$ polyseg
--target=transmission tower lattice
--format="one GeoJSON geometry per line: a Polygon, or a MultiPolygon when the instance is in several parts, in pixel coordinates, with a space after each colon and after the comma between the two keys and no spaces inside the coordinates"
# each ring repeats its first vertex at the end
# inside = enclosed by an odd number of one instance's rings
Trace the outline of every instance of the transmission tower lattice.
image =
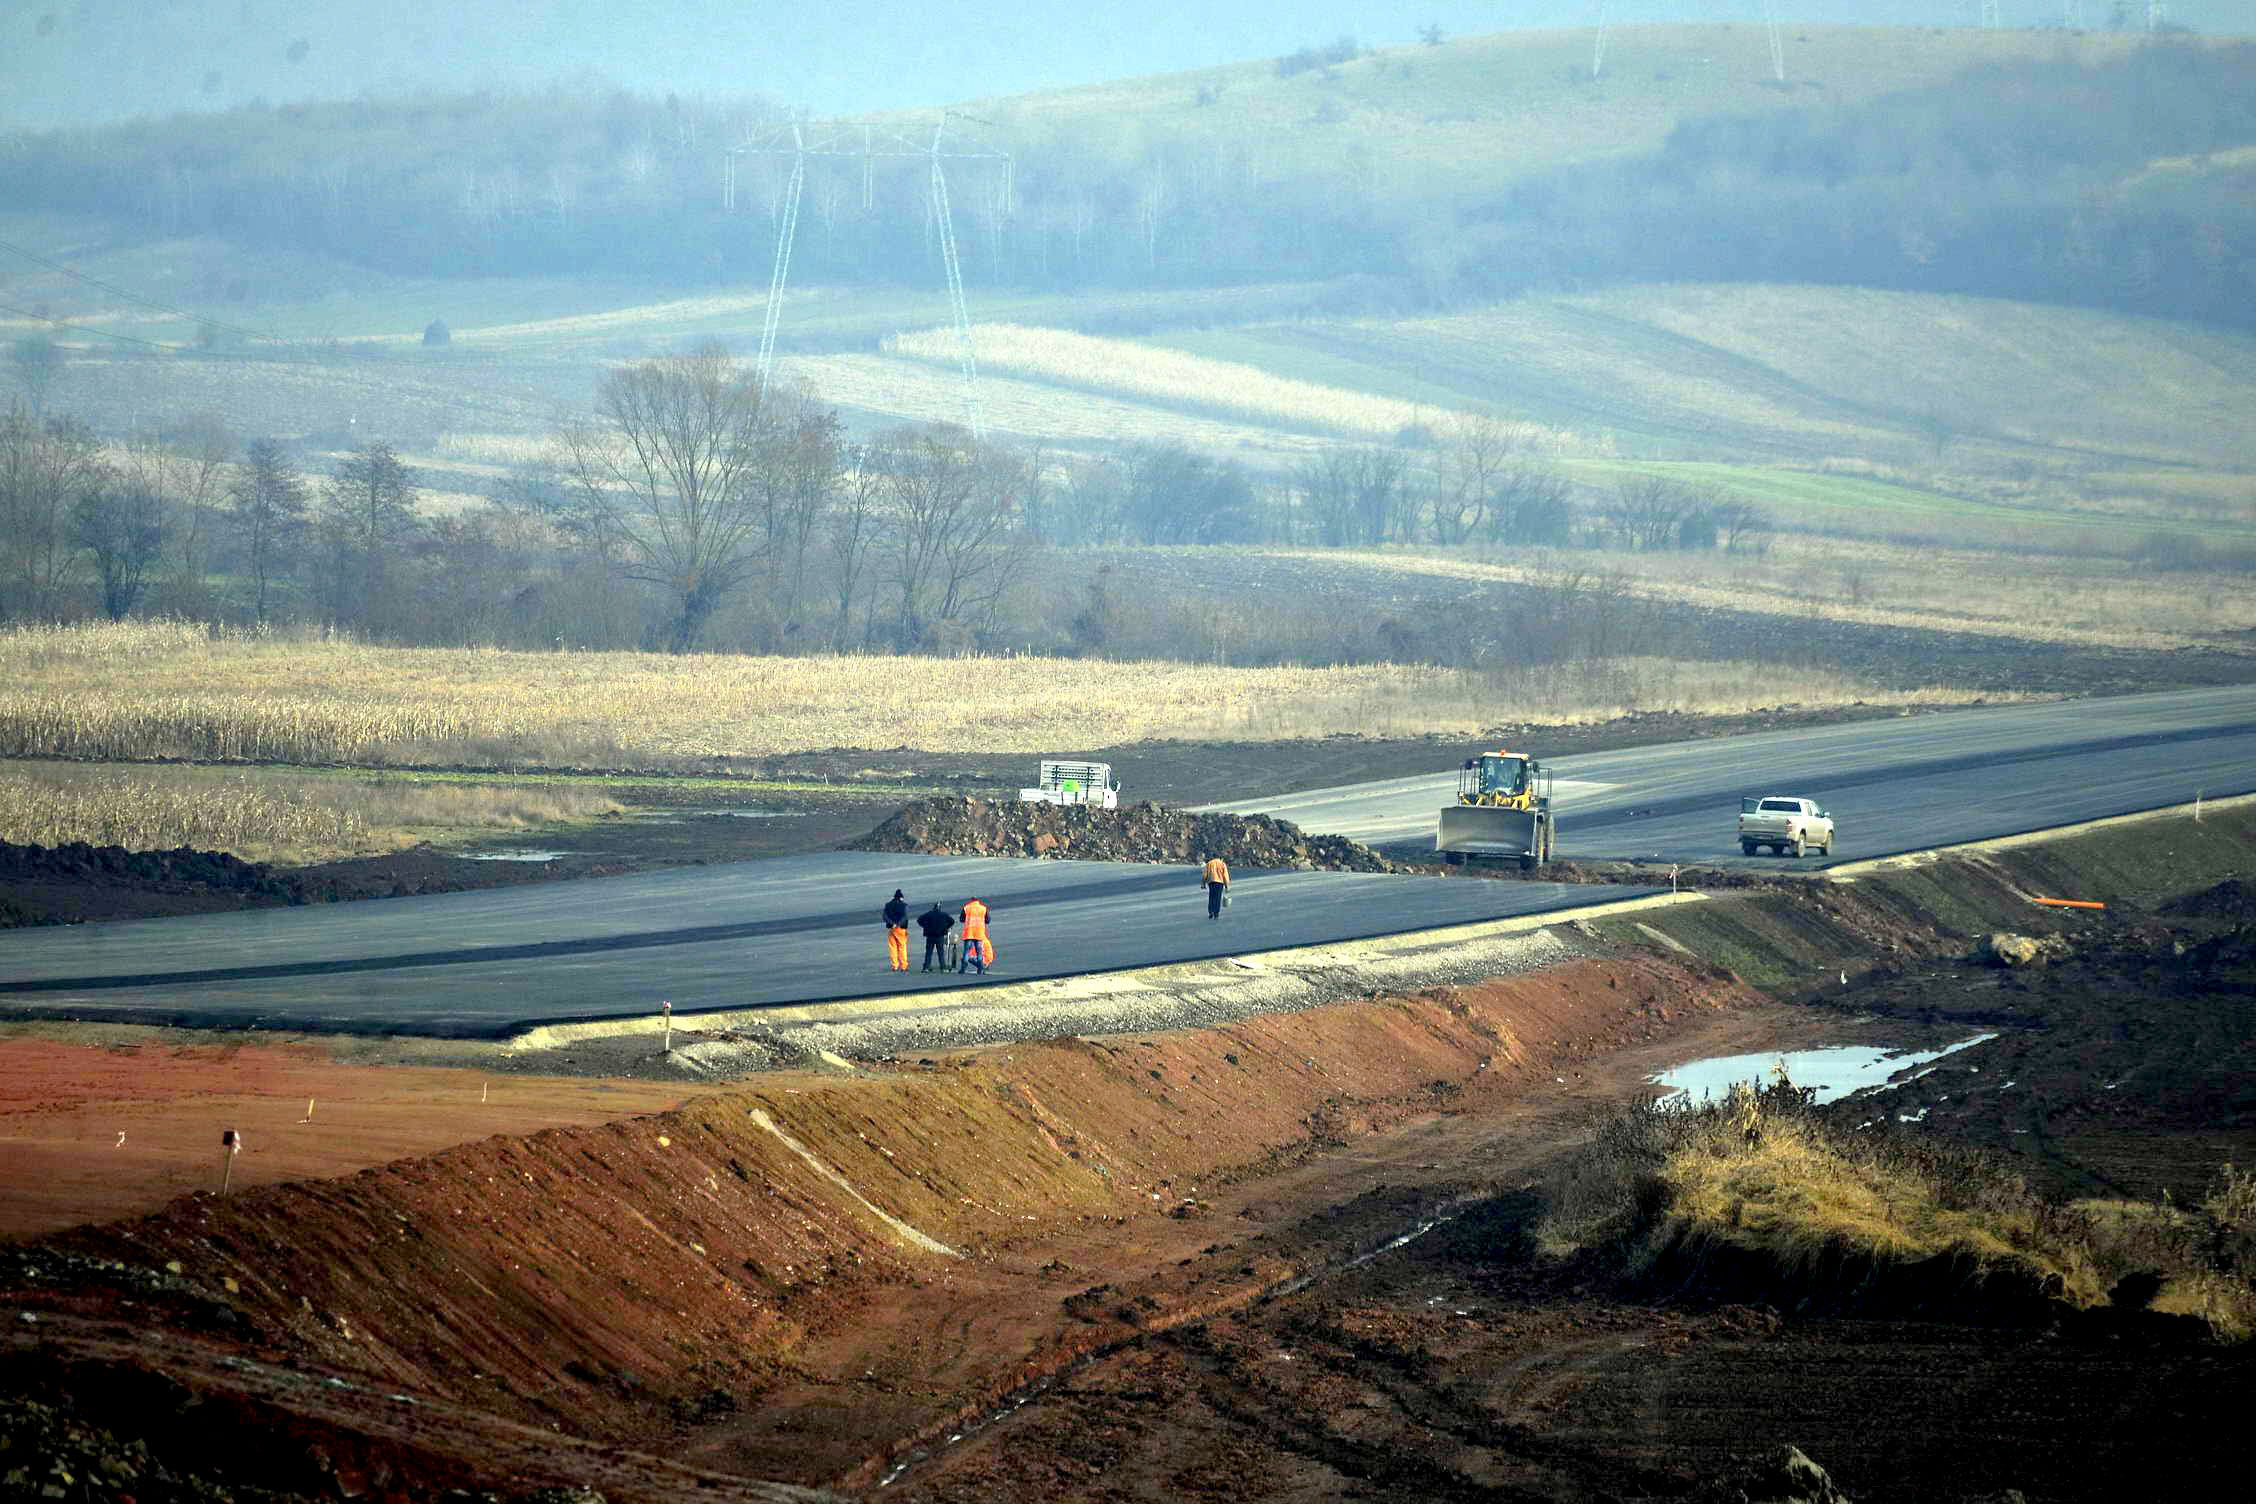
{"type": "Polygon", "coordinates": [[[1607,19],[1606,8],[1602,0],[1597,7],[1597,19],[1593,50],[1593,58],[1591,68],[1591,76],[1594,81],[1600,76],[1607,40],[1607,19]]]}
{"type": "Polygon", "coordinates": [[[1785,81],[1781,27],[1775,0],[1765,0],[1764,11],[1771,59],[1775,81],[1782,85],[1785,81]]]}
{"type": "Polygon", "coordinates": [[[960,130],[944,112],[926,143],[883,127],[795,122],[746,139],[727,149],[724,170],[724,209],[736,209],[738,160],[747,156],[790,157],[793,166],[776,208],[777,241],[756,372],[764,395],[772,378],[775,343],[794,244],[808,158],[857,159],[861,164],[863,207],[873,205],[876,161],[921,158],[928,162],[929,207],[936,227],[951,315],[955,327],[970,428],[975,437],[985,437],[973,345],[944,161],[981,161],[1000,164],[1002,208],[1007,215],[1014,198],[1013,159],[1008,152],[982,145],[960,130]]]}

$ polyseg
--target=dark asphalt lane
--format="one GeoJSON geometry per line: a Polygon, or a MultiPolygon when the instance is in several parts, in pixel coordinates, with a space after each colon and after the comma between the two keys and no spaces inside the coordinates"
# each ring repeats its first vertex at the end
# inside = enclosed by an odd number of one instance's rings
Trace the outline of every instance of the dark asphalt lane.
{"type": "Polygon", "coordinates": [[[1299,872],[1237,874],[1232,908],[1210,922],[1195,868],[839,853],[482,892],[56,929],[0,931],[0,1017],[62,1017],[223,1027],[495,1038],[534,1023],[655,1014],[663,999],[679,1014],[937,990],[979,980],[921,973],[922,937],[912,928],[911,972],[889,971],[878,912],[894,887],[904,887],[918,912],[936,899],[951,913],[973,894],[989,901],[1000,964],[989,983],[1007,983],[1355,939],[1633,898],[1653,890],[1299,872]]]}
{"type": "MultiPolygon", "coordinates": [[[[1652,860],[1752,867],[1817,866],[2012,834],[2214,797],[2256,792],[2256,686],[1976,709],[1645,747],[1553,760],[1560,856],[1652,860]],[[1734,831],[1741,795],[1812,796],[1835,816],[1838,840],[1829,860],[1741,856],[1734,831]]],[[[1274,814],[1316,832],[1338,833],[1369,844],[1430,848],[1438,809],[1454,797],[1455,771],[1219,806],[1237,812],[1274,814]]]]}

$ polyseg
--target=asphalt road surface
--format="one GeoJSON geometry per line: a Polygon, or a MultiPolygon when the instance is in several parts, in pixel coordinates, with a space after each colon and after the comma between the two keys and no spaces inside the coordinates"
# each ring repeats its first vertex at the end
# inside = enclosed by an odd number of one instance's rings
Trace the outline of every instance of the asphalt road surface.
{"type": "MultiPolygon", "coordinates": [[[[937,898],[951,912],[975,892],[993,905],[1002,983],[1376,936],[1640,896],[1650,890],[1330,873],[1240,874],[1233,909],[1211,923],[1191,868],[844,853],[481,892],[0,934],[0,1016],[78,1017],[232,1026],[496,1037],[536,1022],[649,1014],[670,1000],[678,1013],[920,992],[958,980],[887,969],[877,911],[895,885],[920,909],[937,898]]],[[[1983,709],[1707,740],[1560,759],[1555,766],[1561,855],[1782,866],[1781,858],[1741,858],[1733,829],[1742,794],[1807,794],[1830,808],[1839,826],[1834,860],[1851,860],[2256,790],[2256,688],[2239,687],[2116,699],[1983,709]]],[[[1453,769],[1414,777],[1236,805],[1375,844],[1429,845],[1437,810],[1455,793],[1453,769]]]]}
{"type": "Polygon", "coordinates": [[[921,972],[922,936],[912,923],[911,972],[888,968],[879,909],[898,886],[919,913],[936,900],[951,914],[974,894],[988,901],[999,964],[990,982],[1014,982],[1362,938],[1633,898],[1655,890],[1317,872],[1238,873],[1224,917],[1210,922],[1194,867],[837,853],[477,892],[0,933],[0,1017],[60,1017],[223,1027],[497,1037],[534,1023],[655,1014],[666,1000],[678,1014],[937,990],[978,980],[921,972]]]}
{"type": "MultiPolygon", "coordinates": [[[[1802,858],[1805,868],[2011,834],[2215,797],[2256,792],[2256,686],[1984,708],[1652,746],[1544,761],[1553,773],[1558,855],[1776,868],[1792,859],[1741,856],[1734,831],[1741,796],[1795,795],[1815,798],[1836,820],[1836,842],[1830,858],[1802,858]]],[[[1313,832],[1340,834],[1373,846],[1410,846],[1430,851],[1438,810],[1455,798],[1456,771],[1215,806],[1228,812],[1273,814],[1313,832]]],[[[1542,757],[1542,747],[1512,747],[1542,757]]]]}

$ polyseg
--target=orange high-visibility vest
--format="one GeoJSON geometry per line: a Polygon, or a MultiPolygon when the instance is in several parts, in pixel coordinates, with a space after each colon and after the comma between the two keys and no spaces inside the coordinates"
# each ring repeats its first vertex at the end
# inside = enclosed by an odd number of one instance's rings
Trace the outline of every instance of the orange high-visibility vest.
{"type": "Polygon", "coordinates": [[[984,903],[974,900],[966,905],[961,912],[962,938],[967,941],[976,940],[984,942],[987,938],[986,919],[990,909],[984,903]]]}
{"type": "Polygon", "coordinates": [[[1216,883],[1227,884],[1230,880],[1228,869],[1224,861],[1218,856],[1205,863],[1205,881],[1211,884],[1216,883]]]}

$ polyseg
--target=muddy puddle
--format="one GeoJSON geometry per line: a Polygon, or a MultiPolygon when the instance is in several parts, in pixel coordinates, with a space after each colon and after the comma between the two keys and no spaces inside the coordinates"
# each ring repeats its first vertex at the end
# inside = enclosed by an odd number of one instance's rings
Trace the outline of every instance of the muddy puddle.
{"type": "Polygon", "coordinates": [[[1987,1031],[1928,1051],[1906,1051],[1859,1045],[1717,1057],[1689,1062],[1649,1078],[1654,1084],[1668,1089],[1664,1101],[1683,1099],[1694,1101],[1723,1097],[1737,1084],[1758,1085],[1776,1078],[1778,1071],[1798,1086],[1814,1089],[1816,1102],[1824,1103],[1856,1092],[1894,1084],[1903,1072],[1931,1065],[1943,1057],[1996,1037],[1987,1031]]]}
{"type": "Polygon", "coordinates": [[[467,851],[454,853],[463,859],[484,862],[541,863],[553,862],[578,853],[566,850],[536,849],[501,849],[497,850],[467,851]]]}

